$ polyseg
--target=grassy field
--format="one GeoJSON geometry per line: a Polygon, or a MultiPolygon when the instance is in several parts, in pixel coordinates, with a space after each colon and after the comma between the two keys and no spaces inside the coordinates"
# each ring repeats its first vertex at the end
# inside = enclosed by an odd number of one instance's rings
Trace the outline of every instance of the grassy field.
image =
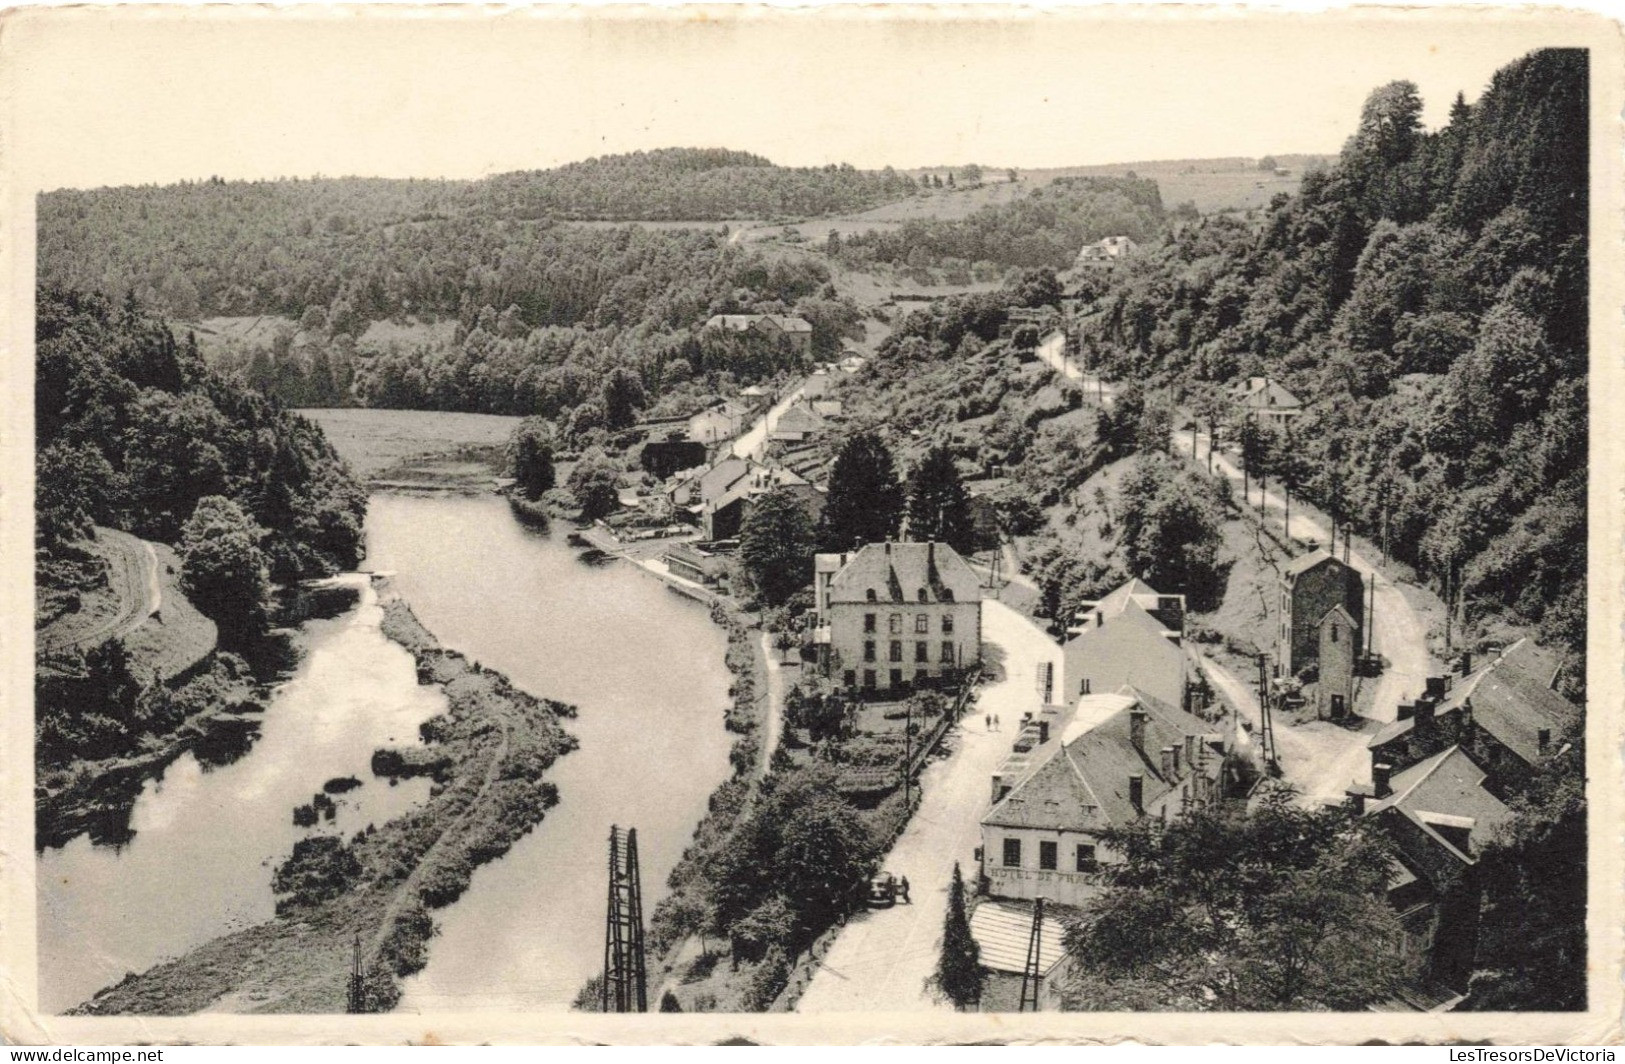
{"type": "Polygon", "coordinates": [[[508,416],[422,411],[346,409],[303,409],[297,412],[319,424],[340,454],[363,480],[438,483],[449,474],[460,480],[470,475],[487,482],[500,468],[500,459],[509,437],[520,419],[508,416]]]}
{"type": "Polygon", "coordinates": [[[436,341],[448,344],[454,336],[457,322],[449,319],[443,321],[398,323],[386,320],[372,322],[357,340],[357,350],[365,352],[379,352],[387,350],[391,345],[409,346],[436,341]]]}
{"type": "Polygon", "coordinates": [[[1290,173],[1284,177],[1258,169],[1256,159],[1240,158],[1148,161],[1091,166],[1020,171],[1021,181],[1033,184],[1048,183],[1058,177],[1091,176],[1122,176],[1131,171],[1140,177],[1157,180],[1164,206],[1169,208],[1189,200],[1203,214],[1225,210],[1246,210],[1264,207],[1276,193],[1296,193],[1305,167],[1323,163],[1331,157],[1296,155],[1278,155],[1275,160],[1290,173]]]}

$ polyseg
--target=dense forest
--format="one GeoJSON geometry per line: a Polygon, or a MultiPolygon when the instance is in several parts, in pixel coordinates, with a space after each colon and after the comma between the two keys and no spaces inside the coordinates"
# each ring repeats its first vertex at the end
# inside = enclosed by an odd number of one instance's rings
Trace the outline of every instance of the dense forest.
{"type": "MultiPolygon", "coordinates": [[[[317,306],[342,330],[352,324],[410,314],[452,315],[466,305],[517,306],[527,327],[613,319],[644,292],[608,288],[627,271],[625,262],[595,263],[594,251],[614,260],[613,242],[635,239],[624,234],[559,232],[558,220],[724,219],[839,212],[904,198],[915,188],[908,177],[843,168],[790,169],[744,153],[676,149],[591,160],[548,171],[504,175],[473,182],[363,179],[204,182],[47,193],[39,198],[39,278],[45,284],[122,294],[130,290],[170,318],[278,314],[295,319],[317,306]]],[[[645,248],[661,244],[646,233],[645,248]]]]}
{"type": "Polygon", "coordinates": [[[792,171],[740,153],[674,150],[588,161],[554,170],[464,183],[357,179],[184,185],[53,193],[40,198],[41,281],[142,298],[173,319],[266,315],[275,322],[253,339],[205,337],[212,362],[289,405],[364,405],[558,416],[597,396],[597,385],[612,367],[633,371],[651,405],[667,395],[681,408],[690,392],[711,394],[773,375],[798,363],[795,351],[762,338],[699,334],[696,327],[715,313],[796,313],[813,324],[813,354],[832,355],[861,319],[856,306],[835,297],[827,268],[805,255],[773,256],[729,243],[725,229],[596,227],[559,223],[557,217],[607,213],[622,217],[728,217],[766,210],[768,200],[811,211],[846,209],[909,194],[909,179],[842,168],[792,171]],[[375,322],[404,323],[387,341],[365,339],[375,322]],[[438,321],[456,321],[454,334],[430,327],[438,321]],[[619,207],[594,206],[594,196],[609,197],[619,207]]]}
{"type": "Polygon", "coordinates": [[[38,581],[42,615],[105,578],[100,567],[82,548],[93,524],[126,530],[149,540],[181,545],[198,516],[246,521],[271,579],[288,580],[353,567],[360,557],[365,495],[316,426],[206,369],[192,340],[178,341],[165,323],[134,301],[118,306],[99,296],[43,288],[37,303],[36,440],[38,581]]]}
{"type": "MultiPolygon", "coordinates": [[[[1286,436],[1264,439],[1252,455],[1258,467],[1411,564],[1470,620],[1500,611],[1540,628],[1542,638],[1582,656],[1585,628],[1587,425],[1587,54],[1577,50],[1545,50],[1503,68],[1476,104],[1458,98],[1443,129],[1424,132],[1416,86],[1399,81],[1374,92],[1336,165],[1307,175],[1297,196],[1279,198],[1257,223],[1222,216],[1186,224],[1131,263],[1082,329],[1084,351],[1113,377],[1169,386],[1199,413],[1223,408],[1218,389],[1234,379],[1267,373],[1302,399],[1307,408],[1286,436]]],[[[1571,681],[1584,682],[1582,668],[1565,670],[1571,681]]]]}
{"type": "MultiPolygon", "coordinates": [[[[1071,265],[1081,247],[1109,236],[1126,235],[1141,243],[1161,234],[1166,220],[1158,183],[1130,175],[1122,177],[1062,177],[1010,202],[985,205],[963,219],[910,219],[894,230],[876,230],[834,240],[830,251],[840,260],[857,269],[874,262],[915,267],[948,266],[986,262],[1006,267],[1063,269],[1071,265]]],[[[1189,207],[1173,212],[1178,218],[1194,215],[1189,207]]]]}

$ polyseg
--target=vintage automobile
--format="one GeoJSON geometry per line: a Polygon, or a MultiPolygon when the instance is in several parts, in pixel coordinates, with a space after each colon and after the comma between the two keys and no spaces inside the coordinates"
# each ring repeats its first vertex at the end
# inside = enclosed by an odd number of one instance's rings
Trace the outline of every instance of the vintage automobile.
{"type": "Polygon", "coordinates": [[[889,873],[882,872],[872,877],[870,881],[867,901],[870,907],[879,908],[892,907],[896,902],[899,888],[897,882],[896,877],[889,873]]]}

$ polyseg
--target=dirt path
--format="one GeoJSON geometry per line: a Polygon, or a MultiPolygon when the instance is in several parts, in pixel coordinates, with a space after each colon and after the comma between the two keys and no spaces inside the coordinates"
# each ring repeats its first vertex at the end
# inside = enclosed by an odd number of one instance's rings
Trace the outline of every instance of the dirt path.
{"type": "Polygon", "coordinates": [[[767,677],[767,694],[768,704],[765,710],[761,748],[762,758],[758,771],[758,778],[765,776],[769,770],[773,752],[777,749],[783,730],[783,718],[786,688],[786,680],[778,652],[773,646],[771,633],[764,632],[759,635],[760,650],[767,677]]]}
{"type": "Polygon", "coordinates": [[[40,634],[40,649],[48,653],[72,649],[86,649],[129,633],[160,609],[161,594],[156,555],[152,545],[128,533],[99,527],[95,531],[96,542],[108,559],[108,588],[116,605],[113,614],[102,617],[92,617],[86,614],[70,615],[40,634]]]}
{"type": "Polygon", "coordinates": [[[759,458],[766,445],[768,434],[786,410],[803,395],[805,386],[805,380],[782,397],[755,423],[733,441],[729,449],[734,456],[744,458],[759,458]]]}
{"type": "Polygon", "coordinates": [[[974,850],[980,844],[980,819],[988,806],[992,773],[1007,755],[1022,713],[1036,708],[1035,677],[1039,661],[1059,662],[1060,649],[1037,625],[1000,602],[983,601],[984,654],[995,679],[981,687],[979,698],[952,737],[953,755],[928,765],[921,780],[923,800],[883,865],[886,870],[909,879],[913,904],[861,913],[840,933],[796,1007],[799,1012],[951,1010],[951,1005],[933,1000],[924,987],[936,964],[953,865],[957,860],[967,881],[975,878],[974,850]],[[1003,731],[985,731],[984,717],[999,714],[1003,731]]]}

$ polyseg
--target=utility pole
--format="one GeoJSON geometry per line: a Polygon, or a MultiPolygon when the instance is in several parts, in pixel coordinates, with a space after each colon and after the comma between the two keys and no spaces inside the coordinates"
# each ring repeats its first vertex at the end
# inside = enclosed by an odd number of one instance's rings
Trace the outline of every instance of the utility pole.
{"type": "Polygon", "coordinates": [[[636,830],[630,828],[623,839],[617,826],[612,826],[609,841],[609,876],[604,969],[601,991],[601,1010],[605,1012],[647,1012],[647,982],[636,830]]]}
{"type": "Polygon", "coordinates": [[[1273,731],[1267,660],[1265,653],[1260,652],[1258,656],[1259,682],[1261,717],[1260,736],[1261,752],[1266,769],[1273,775],[1279,774],[1278,759],[1273,731]]]}
{"type": "Polygon", "coordinates": [[[1022,984],[1017,1012],[1039,1011],[1039,994],[1042,976],[1040,959],[1041,954],[1044,899],[1041,895],[1035,900],[1033,921],[1030,932],[1027,953],[1023,971],[1022,984]]]}
{"type": "Polygon", "coordinates": [[[360,934],[358,930],[354,936],[353,942],[351,971],[348,978],[346,1014],[360,1014],[367,1011],[365,999],[365,977],[361,949],[360,934]]]}
{"type": "Polygon", "coordinates": [[[906,699],[905,704],[905,757],[903,763],[903,783],[905,803],[904,807],[906,811],[911,809],[912,744],[912,699],[906,699]]]}

